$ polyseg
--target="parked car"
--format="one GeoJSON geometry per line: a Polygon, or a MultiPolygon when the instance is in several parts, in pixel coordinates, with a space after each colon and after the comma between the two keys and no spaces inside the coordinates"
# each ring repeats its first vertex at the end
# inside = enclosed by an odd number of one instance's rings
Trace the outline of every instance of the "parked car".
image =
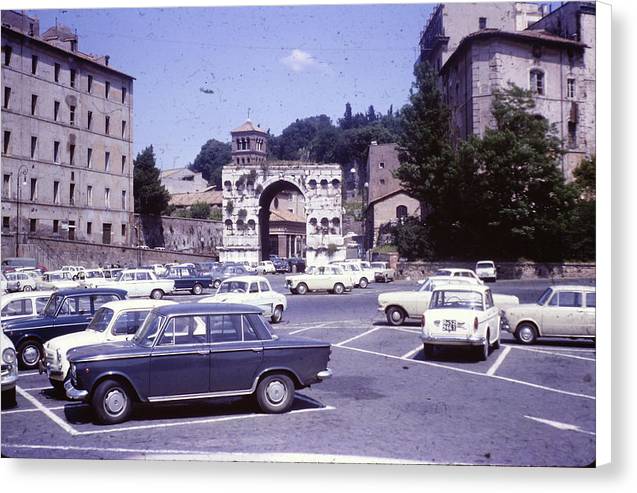
{"type": "Polygon", "coordinates": [[[272,262],[275,268],[275,272],[278,273],[285,273],[290,272],[291,269],[290,264],[287,259],[286,259],[278,257],[274,259],[273,258],[272,262]]]}
{"type": "Polygon", "coordinates": [[[61,271],[66,272],[71,272],[74,274],[76,274],[86,269],[82,266],[66,265],[67,266],[62,266],[61,271]]]}
{"type": "Polygon", "coordinates": [[[353,285],[349,275],[345,274],[341,267],[334,265],[326,266],[313,266],[307,269],[305,273],[296,275],[286,276],[286,286],[292,294],[298,294],[303,295],[310,291],[319,291],[323,290],[336,294],[342,294],[346,291],[352,291],[353,285]]]}
{"type": "Polygon", "coordinates": [[[243,266],[232,264],[226,264],[215,270],[210,274],[213,284],[213,286],[216,290],[224,280],[236,276],[251,275],[243,266]]]}
{"type": "Polygon", "coordinates": [[[496,282],[497,278],[497,270],[494,262],[490,260],[481,260],[476,263],[475,272],[476,274],[481,280],[486,281],[496,282]]]}
{"type": "Polygon", "coordinates": [[[23,291],[31,291],[37,289],[37,284],[36,279],[29,275],[25,272],[11,272],[6,274],[6,278],[8,283],[8,292],[23,291]]]}
{"type": "Polygon", "coordinates": [[[539,337],[588,338],[595,339],[596,333],[595,317],[596,313],[596,289],[592,286],[570,285],[555,285],[547,288],[538,299],[536,303],[518,305],[504,310],[504,317],[503,328],[513,334],[520,343],[527,344],[534,344],[539,337]]]}
{"type": "Polygon", "coordinates": [[[473,279],[480,284],[483,284],[483,281],[477,276],[475,272],[469,269],[457,268],[443,268],[438,270],[434,272],[434,276],[464,277],[473,279]]]}
{"type": "Polygon", "coordinates": [[[122,271],[117,279],[111,283],[111,286],[128,291],[128,297],[148,297],[154,299],[161,299],[166,294],[171,293],[174,289],[174,280],[163,278],[159,278],[151,271],[147,269],[128,269],[122,271]]]}
{"type": "Polygon", "coordinates": [[[301,273],[305,272],[306,264],[304,259],[299,257],[292,257],[287,260],[289,261],[291,272],[296,273],[301,273]]]}
{"type": "Polygon", "coordinates": [[[259,276],[242,276],[230,278],[222,282],[214,296],[204,298],[199,301],[202,303],[230,303],[247,304],[261,308],[263,316],[271,319],[272,323],[277,323],[281,321],[285,310],[287,310],[287,301],[284,295],[273,290],[269,282],[265,277],[259,276]]]}
{"type": "Polygon", "coordinates": [[[136,299],[107,302],[99,308],[85,330],[56,337],[44,344],[45,357],[39,363],[40,372],[48,375],[51,385],[59,392],[63,391],[65,381],[68,377],[69,364],[66,353],[72,348],[95,344],[101,344],[131,338],[143,323],[146,317],[153,308],[175,304],[173,301],[136,299]]]}
{"type": "Polygon", "coordinates": [[[161,264],[153,264],[149,266],[157,276],[163,276],[166,272],[167,269],[161,264]]]}
{"type": "Polygon", "coordinates": [[[64,289],[75,288],[80,286],[78,281],[73,279],[74,273],[68,270],[66,271],[49,271],[44,274],[41,281],[37,284],[37,290],[47,290],[64,289]]]}
{"type": "Polygon", "coordinates": [[[106,278],[104,273],[102,269],[88,269],[81,271],[77,274],[79,285],[88,288],[94,288],[109,285],[113,282],[113,278],[106,278]]]}
{"type": "Polygon", "coordinates": [[[16,318],[35,317],[42,314],[50,297],[55,291],[32,291],[30,292],[21,292],[13,293],[2,296],[0,303],[0,318],[2,321],[15,319],[16,318]]]}
{"type": "Polygon", "coordinates": [[[34,258],[22,257],[8,257],[1,260],[2,270],[9,269],[14,269],[22,267],[38,268],[39,266],[34,258]]]}
{"type": "Polygon", "coordinates": [[[276,268],[273,262],[271,260],[269,261],[262,261],[257,265],[256,270],[257,273],[262,275],[265,274],[272,274],[276,273],[276,268]]]}
{"type": "Polygon", "coordinates": [[[36,317],[24,318],[2,321],[1,325],[4,332],[12,341],[17,349],[19,364],[25,369],[34,369],[44,354],[43,345],[46,341],[64,334],[81,331],[85,329],[99,307],[108,302],[126,298],[126,291],[110,288],[99,288],[93,289],[77,288],[73,289],[60,290],[52,294],[42,314],[36,317]]]}
{"type": "Polygon", "coordinates": [[[3,407],[16,405],[16,385],[18,377],[18,363],[15,348],[11,340],[0,330],[0,349],[2,353],[1,360],[1,398],[3,407]]]}
{"type": "Polygon", "coordinates": [[[374,278],[376,282],[389,282],[394,281],[395,277],[395,270],[388,266],[387,262],[370,262],[371,266],[374,271],[374,278]]]}
{"type": "Polygon", "coordinates": [[[90,402],[98,422],[108,424],[118,423],[127,420],[131,415],[133,401],[154,402],[248,395],[255,395],[260,408],[266,413],[284,413],[293,405],[295,389],[302,389],[330,377],[332,373],[328,366],[331,344],[314,340],[288,336],[274,336],[261,315],[259,308],[245,305],[223,304],[185,303],[153,309],[132,340],[72,349],[68,354],[71,378],[65,385],[67,397],[90,402]]]}
{"type": "Polygon", "coordinates": [[[331,265],[336,265],[340,267],[349,278],[354,287],[365,289],[369,283],[369,279],[363,274],[362,270],[358,264],[351,262],[335,262],[331,265]]]}
{"type": "Polygon", "coordinates": [[[203,290],[212,288],[213,284],[212,276],[206,275],[198,274],[193,264],[186,265],[174,266],[167,269],[166,273],[162,277],[162,279],[168,279],[174,281],[174,286],[173,291],[182,291],[186,290],[195,295],[199,295],[203,293],[203,290]]]}
{"type": "Polygon", "coordinates": [[[480,285],[446,285],[434,289],[428,309],[423,313],[421,336],[425,359],[432,358],[434,346],[462,346],[476,349],[480,359],[484,361],[488,358],[491,348],[500,348],[500,310],[495,306],[491,291],[488,287],[480,285]]]}
{"type": "Polygon", "coordinates": [[[4,277],[4,273],[0,273],[0,293],[6,293],[8,289],[8,282],[5,276],[4,277]]]}
{"type": "Polygon", "coordinates": [[[345,262],[350,262],[355,264],[359,266],[362,272],[362,275],[370,282],[375,282],[375,277],[376,269],[373,268],[370,262],[357,259],[349,260],[345,262]]]}
{"type": "Polygon", "coordinates": [[[116,279],[121,273],[124,269],[122,268],[103,268],[104,277],[107,279],[116,279]]]}

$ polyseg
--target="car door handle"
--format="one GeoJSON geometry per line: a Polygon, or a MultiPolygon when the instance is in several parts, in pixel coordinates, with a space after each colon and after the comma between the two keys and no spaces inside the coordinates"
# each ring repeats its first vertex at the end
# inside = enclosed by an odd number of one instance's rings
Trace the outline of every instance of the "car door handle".
{"type": "Polygon", "coordinates": [[[210,354],[210,350],[200,350],[196,352],[198,353],[196,354],[202,355],[206,355],[210,354]]]}
{"type": "Polygon", "coordinates": [[[263,350],[263,348],[259,347],[254,347],[250,349],[255,352],[259,352],[263,350]]]}

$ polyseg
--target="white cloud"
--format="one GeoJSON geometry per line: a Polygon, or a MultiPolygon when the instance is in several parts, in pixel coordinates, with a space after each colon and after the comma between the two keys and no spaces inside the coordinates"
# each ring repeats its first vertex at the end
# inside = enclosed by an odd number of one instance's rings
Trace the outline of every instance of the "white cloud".
{"type": "Polygon", "coordinates": [[[307,70],[329,71],[329,65],[319,61],[312,55],[299,49],[293,49],[288,56],[281,58],[281,63],[282,63],[294,72],[301,72],[307,70]]]}

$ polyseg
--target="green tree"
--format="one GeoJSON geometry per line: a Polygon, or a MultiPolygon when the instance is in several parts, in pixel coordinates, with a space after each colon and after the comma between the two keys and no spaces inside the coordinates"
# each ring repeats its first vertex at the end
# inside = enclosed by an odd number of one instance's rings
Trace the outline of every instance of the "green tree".
{"type": "Polygon", "coordinates": [[[596,158],[593,156],[583,160],[573,172],[574,179],[573,186],[578,197],[570,215],[569,227],[565,235],[565,242],[569,248],[569,259],[574,260],[583,260],[590,261],[595,260],[596,247],[596,158]]]}
{"type": "Polygon", "coordinates": [[[393,243],[398,250],[400,256],[412,260],[420,259],[427,260],[431,259],[433,255],[433,248],[430,239],[429,229],[418,218],[408,217],[404,222],[393,227],[391,231],[393,239],[393,243]]]}
{"type": "Polygon", "coordinates": [[[160,181],[160,172],[156,165],[154,153],[152,145],[139,152],[133,163],[134,167],[134,183],[133,187],[134,201],[134,208],[136,213],[158,215],[167,209],[170,199],[170,195],[160,181]]]}
{"type": "Polygon", "coordinates": [[[195,202],[191,205],[190,209],[191,217],[197,219],[208,219],[210,215],[210,206],[208,203],[199,201],[200,202],[195,202]]]}
{"type": "Polygon", "coordinates": [[[200,151],[193,162],[187,167],[193,171],[202,173],[202,177],[219,189],[221,188],[221,175],[223,166],[231,161],[231,144],[222,142],[215,139],[210,139],[202,146],[200,151]]]}
{"type": "Polygon", "coordinates": [[[594,200],[596,196],[596,157],[593,156],[589,158],[583,159],[574,171],[573,174],[575,184],[585,200],[594,200]]]}

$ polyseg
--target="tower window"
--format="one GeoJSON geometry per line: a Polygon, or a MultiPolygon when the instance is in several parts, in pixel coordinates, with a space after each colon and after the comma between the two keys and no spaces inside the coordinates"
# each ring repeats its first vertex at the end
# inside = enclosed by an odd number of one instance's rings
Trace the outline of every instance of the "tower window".
{"type": "Polygon", "coordinates": [[[90,130],[91,130],[92,124],[92,117],[93,115],[91,111],[88,111],[87,116],[87,129],[90,130]]]}
{"type": "Polygon", "coordinates": [[[35,74],[37,73],[38,61],[38,56],[34,55],[32,55],[32,74],[36,75],[35,74]]]}
{"type": "Polygon", "coordinates": [[[4,65],[6,66],[10,66],[12,52],[12,48],[10,45],[6,45],[3,47],[4,55],[4,65]]]}
{"type": "Polygon", "coordinates": [[[487,18],[485,17],[480,17],[479,20],[479,30],[486,29],[487,25],[487,18]]]}
{"type": "Polygon", "coordinates": [[[54,80],[55,82],[59,82],[59,78],[60,72],[61,67],[59,63],[55,63],[54,66],[54,80]]]}
{"type": "Polygon", "coordinates": [[[7,86],[5,86],[4,91],[4,97],[3,104],[3,108],[8,109],[10,100],[11,92],[11,88],[7,86]]]}
{"type": "Polygon", "coordinates": [[[53,195],[54,203],[56,204],[60,204],[59,184],[61,182],[57,181],[54,181],[53,191],[53,195]]]}
{"type": "Polygon", "coordinates": [[[105,82],[105,98],[107,99],[109,98],[110,88],[110,82],[106,81],[105,82]]]}
{"type": "Polygon", "coordinates": [[[36,113],[38,96],[34,94],[32,94],[31,99],[31,115],[35,115],[36,113]]]}
{"type": "Polygon", "coordinates": [[[87,92],[90,93],[92,92],[93,78],[93,76],[92,75],[88,75],[87,78],[87,92]]]}
{"type": "Polygon", "coordinates": [[[31,139],[31,159],[35,159],[37,147],[37,136],[32,136],[31,139]]]}
{"type": "MultiPolygon", "coordinates": [[[[54,121],[58,121],[59,111],[60,106],[60,102],[58,101],[54,101],[54,112],[53,117],[54,121]]],[[[37,99],[37,96],[36,97],[37,99]]]]}
{"type": "Polygon", "coordinates": [[[54,163],[59,163],[59,154],[60,142],[58,141],[54,141],[54,148],[53,159],[54,163]]]}
{"type": "Polygon", "coordinates": [[[530,88],[532,92],[538,95],[545,95],[544,76],[544,72],[535,69],[530,71],[530,88]]]}
{"type": "Polygon", "coordinates": [[[76,71],[75,69],[71,69],[70,72],[70,86],[74,88],[75,87],[76,75],[76,71]]]}

